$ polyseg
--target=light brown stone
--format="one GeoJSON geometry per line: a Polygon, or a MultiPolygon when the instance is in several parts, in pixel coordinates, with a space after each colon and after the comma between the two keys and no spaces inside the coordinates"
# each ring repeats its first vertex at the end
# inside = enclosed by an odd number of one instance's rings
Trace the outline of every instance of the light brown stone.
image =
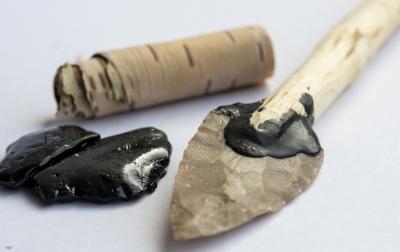
{"type": "Polygon", "coordinates": [[[301,154],[285,159],[277,159],[269,157],[259,158],[252,158],[239,155],[224,144],[223,130],[230,118],[211,112],[202,123],[197,133],[190,142],[179,168],[175,183],[171,208],[171,221],[174,238],[180,240],[208,236],[227,231],[253,219],[257,216],[277,211],[288,202],[295,198],[311,184],[317,175],[323,160],[323,152],[314,157],[301,154]]]}

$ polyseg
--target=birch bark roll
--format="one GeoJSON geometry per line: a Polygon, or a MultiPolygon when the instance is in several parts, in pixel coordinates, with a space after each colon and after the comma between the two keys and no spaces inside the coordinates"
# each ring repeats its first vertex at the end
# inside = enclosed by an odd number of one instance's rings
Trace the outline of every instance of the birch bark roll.
{"type": "Polygon", "coordinates": [[[271,42],[267,33],[261,26],[249,26],[170,42],[140,46],[97,53],[91,59],[75,64],[65,64],[58,69],[54,82],[54,90],[58,108],[57,116],[72,116],[88,118],[98,117],[120,112],[147,107],[176,100],[218,92],[225,91],[249,85],[264,83],[265,79],[272,76],[274,69],[274,57],[271,42]]]}

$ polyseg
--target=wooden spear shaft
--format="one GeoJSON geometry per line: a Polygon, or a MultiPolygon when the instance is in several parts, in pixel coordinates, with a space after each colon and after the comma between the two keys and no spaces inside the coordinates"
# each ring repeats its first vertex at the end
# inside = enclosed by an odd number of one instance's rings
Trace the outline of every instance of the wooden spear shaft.
{"type": "Polygon", "coordinates": [[[400,0],[368,0],[356,11],[333,29],[320,44],[306,62],[284,83],[280,87],[274,94],[261,105],[265,109],[260,112],[256,111],[251,118],[252,123],[256,125],[267,120],[275,118],[279,118],[291,108],[300,114],[305,114],[300,103],[298,102],[303,93],[307,93],[311,95],[314,101],[314,118],[318,119],[323,113],[344,90],[349,86],[392,33],[400,23],[400,0]]]}

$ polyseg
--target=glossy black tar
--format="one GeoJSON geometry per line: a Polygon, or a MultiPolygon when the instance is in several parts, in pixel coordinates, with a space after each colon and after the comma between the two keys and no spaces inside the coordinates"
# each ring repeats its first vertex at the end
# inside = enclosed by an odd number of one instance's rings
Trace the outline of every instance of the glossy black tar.
{"type": "Polygon", "coordinates": [[[82,149],[99,141],[100,137],[97,133],[85,130],[77,126],[62,126],[46,131],[29,134],[22,137],[7,147],[6,152],[6,156],[0,164],[0,184],[12,188],[17,188],[24,184],[32,176],[49,166],[82,149]]]}
{"type": "Polygon", "coordinates": [[[102,139],[96,144],[82,151],[70,156],[39,173],[32,178],[37,192],[46,202],[50,203],[58,201],[69,201],[77,199],[103,203],[119,200],[127,200],[136,198],[146,192],[151,192],[155,190],[157,183],[165,174],[169,161],[171,150],[171,146],[163,132],[154,128],[144,128],[140,129],[102,139]]]}
{"type": "Polygon", "coordinates": [[[269,120],[259,124],[257,129],[249,123],[252,115],[261,105],[263,101],[248,104],[236,103],[232,105],[219,107],[213,112],[230,117],[230,119],[224,130],[224,136],[226,144],[236,152],[241,155],[251,157],[263,157],[268,156],[276,158],[286,158],[294,156],[299,153],[303,153],[312,156],[318,155],[321,149],[318,139],[311,126],[313,122],[313,99],[309,94],[304,93],[299,101],[304,107],[307,114],[307,118],[298,114],[294,110],[290,110],[278,120],[269,120]]]}

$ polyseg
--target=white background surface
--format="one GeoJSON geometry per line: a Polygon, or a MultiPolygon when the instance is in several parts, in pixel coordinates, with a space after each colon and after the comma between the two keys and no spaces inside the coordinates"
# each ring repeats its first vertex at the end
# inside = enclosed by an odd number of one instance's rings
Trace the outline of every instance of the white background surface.
{"type": "Polygon", "coordinates": [[[161,181],[155,193],[136,202],[102,205],[75,203],[45,206],[31,193],[24,191],[8,191],[0,188],[0,251],[270,251],[400,251],[400,130],[400,98],[400,33],[396,34],[354,84],[317,123],[315,129],[325,150],[326,158],[319,177],[309,190],[276,214],[258,219],[232,232],[212,238],[187,242],[172,242],[168,223],[169,205],[174,176],[186,145],[209,110],[223,104],[254,101],[268,95],[299,66],[329,28],[361,2],[357,0],[251,1],[234,2],[230,0],[174,1],[31,1],[3,0],[0,5],[0,156],[4,153],[7,145],[23,134],[64,123],[76,123],[105,136],[151,125],[160,128],[168,134],[174,149],[167,176],[161,181]],[[254,88],[206,97],[91,121],[58,121],[53,118],[56,108],[52,91],[52,79],[57,67],[65,61],[75,61],[77,57],[88,57],[95,51],[179,38],[253,23],[265,25],[273,39],[277,61],[276,73],[268,88],[254,88]]]}

